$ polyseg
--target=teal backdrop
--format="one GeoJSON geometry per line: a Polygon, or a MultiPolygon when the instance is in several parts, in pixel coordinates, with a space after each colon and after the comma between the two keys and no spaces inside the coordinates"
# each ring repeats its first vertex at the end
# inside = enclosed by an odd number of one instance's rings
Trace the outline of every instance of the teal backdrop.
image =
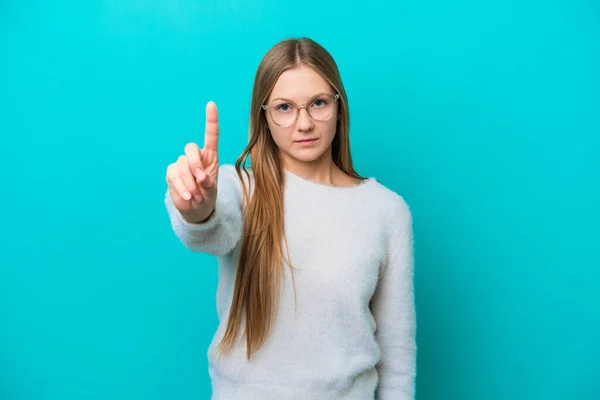
{"type": "Polygon", "coordinates": [[[206,101],[217,102],[221,123],[220,162],[233,163],[246,144],[249,107],[254,74],[261,57],[277,40],[308,35],[325,46],[337,60],[348,92],[351,111],[351,142],[356,168],[403,195],[414,213],[418,331],[417,399],[480,400],[600,400],[600,212],[600,6],[596,1],[568,0],[303,2],[155,0],[27,1],[5,0],[0,3],[0,166],[2,181],[0,276],[0,400],[210,399],[206,352],[215,328],[216,258],[187,251],[172,234],[163,203],[165,169],[191,140],[202,144],[206,101]]]}

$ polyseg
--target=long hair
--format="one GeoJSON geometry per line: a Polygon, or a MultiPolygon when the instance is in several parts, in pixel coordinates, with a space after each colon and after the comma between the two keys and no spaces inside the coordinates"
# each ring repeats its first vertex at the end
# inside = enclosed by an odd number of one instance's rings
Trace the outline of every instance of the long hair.
{"type": "Polygon", "coordinates": [[[283,190],[285,177],[278,148],[271,136],[262,106],[269,96],[278,78],[284,71],[302,65],[309,66],[322,76],[339,95],[336,131],[332,144],[332,161],[346,174],[362,180],[352,165],[349,137],[349,111],[346,93],[335,61],[323,46],[308,38],[282,40],[269,50],[259,64],[255,77],[251,103],[249,125],[249,143],[236,161],[235,168],[244,188],[244,219],[239,260],[233,296],[227,326],[223,339],[216,349],[220,353],[229,351],[235,344],[238,328],[245,317],[245,334],[248,360],[264,343],[273,324],[278,302],[280,286],[285,260],[292,269],[292,262],[284,256],[282,240],[287,244],[284,228],[283,190]],[[250,183],[249,174],[245,167],[249,156],[254,177],[254,191],[252,195],[242,176],[242,168],[250,183]]]}

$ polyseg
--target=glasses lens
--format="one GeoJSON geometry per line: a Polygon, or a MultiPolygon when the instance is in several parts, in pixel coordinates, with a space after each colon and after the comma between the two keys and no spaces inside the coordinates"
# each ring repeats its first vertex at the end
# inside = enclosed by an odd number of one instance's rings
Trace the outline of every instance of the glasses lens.
{"type": "Polygon", "coordinates": [[[285,127],[289,126],[293,124],[296,118],[297,110],[295,106],[291,104],[280,101],[277,101],[270,106],[272,119],[278,125],[285,127]]]}
{"type": "Polygon", "coordinates": [[[322,95],[313,100],[311,104],[307,108],[311,117],[317,120],[328,120],[332,116],[335,109],[335,101],[334,97],[326,95],[322,95]]]}

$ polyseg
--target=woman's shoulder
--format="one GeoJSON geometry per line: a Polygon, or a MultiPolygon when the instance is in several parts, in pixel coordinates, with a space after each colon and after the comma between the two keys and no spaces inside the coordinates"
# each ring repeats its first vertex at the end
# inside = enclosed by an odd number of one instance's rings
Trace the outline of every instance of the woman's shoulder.
{"type": "Polygon", "coordinates": [[[242,168],[241,172],[241,180],[233,163],[223,163],[219,165],[218,180],[219,191],[222,191],[226,193],[233,193],[239,202],[243,197],[244,187],[249,188],[252,193],[254,184],[250,184],[253,179],[252,171],[248,171],[248,177],[242,168]],[[241,183],[243,179],[244,184],[241,183]]]}
{"type": "Polygon", "coordinates": [[[371,194],[383,210],[385,210],[386,214],[391,213],[410,216],[411,211],[408,203],[400,191],[372,177],[373,182],[371,194]]]}
{"type": "Polygon", "coordinates": [[[373,196],[370,202],[373,205],[377,205],[374,211],[377,215],[376,219],[381,229],[385,232],[387,237],[396,237],[399,235],[403,235],[412,230],[413,220],[411,209],[408,202],[399,190],[390,185],[386,185],[378,181],[371,185],[372,190],[370,195],[373,196]]]}
{"type": "Polygon", "coordinates": [[[413,218],[409,204],[403,195],[392,187],[378,182],[373,186],[373,195],[377,197],[379,205],[377,213],[379,225],[388,243],[394,246],[399,243],[404,243],[404,238],[412,238],[413,218]]]}
{"type": "MultiPolygon", "coordinates": [[[[224,163],[219,165],[219,178],[223,177],[226,179],[233,179],[239,182],[239,176],[237,172],[234,164],[228,163],[224,163]]],[[[248,179],[253,180],[253,173],[252,168],[246,167],[247,175],[243,167],[241,170],[242,179],[246,180],[248,179]]]]}

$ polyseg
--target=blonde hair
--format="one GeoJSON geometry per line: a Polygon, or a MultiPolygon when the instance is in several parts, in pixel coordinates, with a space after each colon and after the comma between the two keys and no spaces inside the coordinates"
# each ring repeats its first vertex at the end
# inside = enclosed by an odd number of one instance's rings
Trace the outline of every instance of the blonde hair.
{"type": "Polygon", "coordinates": [[[333,162],[344,172],[354,178],[363,179],[352,167],[349,137],[349,111],[346,93],[335,61],[323,47],[309,38],[283,40],[271,48],[265,55],[257,68],[251,102],[249,143],[236,161],[235,168],[244,188],[244,219],[240,254],[232,302],[225,334],[217,349],[218,353],[228,352],[234,346],[238,329],[245,315],[245,334],[248,360],[264,343],[273,324],[278,302],[280,285],[285,261],[292,267],[290,260],[284,256],[281,239],[285,239],[283,208],[284,173],[278,148],[271,136],[262,106],[269,96],[278,78],[284,71],[303,65],[309,66],[322,76],[339,95],[336,133],[332,143],[333,162]],[[254,191],[250,197],[250,191],[242,177],[242,168],[250,182],[248,171],[244,167],[249,156],[254,177],[254,191]]]}

